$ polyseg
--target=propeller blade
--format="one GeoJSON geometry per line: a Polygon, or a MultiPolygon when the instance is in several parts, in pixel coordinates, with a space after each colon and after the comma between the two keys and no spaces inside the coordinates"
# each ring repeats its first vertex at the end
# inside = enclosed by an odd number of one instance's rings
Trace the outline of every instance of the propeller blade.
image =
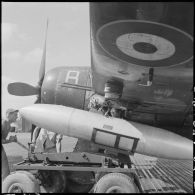
{"type": "Polygon", "coordinates": [[[44,80],[45,71],[46,57],[46,47],[47,37],[48,23],[48,18],[47,20],[47,24],[46,29],[45,40],[43,52],[41,63],[39,73],[39,80],[38,85],[41,86],[42,84],[43,78],[44,80]]]}
{"type": "Polygon", "coordinates": [[[12,95],[21,96],[39,95],[39,87],[35,87],[31,85],[24,83],[19,82],[15,82],[13,83],[9,83],[7,88],[9,93],[12,95]]]}
{"type": "Polygon", "coordinates": [[[41,99],[40,95],[37,95],[37,99],[35,100],[34,104],[38,104],[41,103],[41,99]]]}

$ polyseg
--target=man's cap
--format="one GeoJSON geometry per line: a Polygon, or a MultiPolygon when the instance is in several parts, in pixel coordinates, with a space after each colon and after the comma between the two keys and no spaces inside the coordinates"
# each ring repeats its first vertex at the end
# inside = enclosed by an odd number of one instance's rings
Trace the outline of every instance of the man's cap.
{"type": "Polygon", "coordinates": [[[18,112],[18,110],[16,109],[10,108],[6,110],[6,115],[10,115],[9,114],[14,112],[18,112]]]}

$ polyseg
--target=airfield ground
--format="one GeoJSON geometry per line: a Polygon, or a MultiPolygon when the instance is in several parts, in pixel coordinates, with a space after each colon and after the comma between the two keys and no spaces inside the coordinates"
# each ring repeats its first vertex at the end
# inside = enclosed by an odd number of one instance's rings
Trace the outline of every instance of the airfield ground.
{"type": "MultiPolygon", "coordinates": [[[[172,160],[160,159],[152,157],[136,154],[131,159],[134,165],[133,166],[139,178],[141,184],[145,192],[152,193],[156,193],[158,192],[163,193],[174,192],[193,193],[193,160],[172,160]]],[[[10,168],[12,171],[12,164],[20,162],[27,157],[28,152],[25,148],[28,148],[28,142],[30,142],[30,133],[17,133],[18,141],[23,144],[21,146],[17,143],[13,143],[5,144],[4,146],[6,154],[7,154],[10,168]]],[[[62,142],[62,152],[69,152],[73,151],[77,141],[77,139],[69,137],[64,136],[62,142]]],[[[10,133],[10,135],[15,135],[15,133],[10,133]]]]}

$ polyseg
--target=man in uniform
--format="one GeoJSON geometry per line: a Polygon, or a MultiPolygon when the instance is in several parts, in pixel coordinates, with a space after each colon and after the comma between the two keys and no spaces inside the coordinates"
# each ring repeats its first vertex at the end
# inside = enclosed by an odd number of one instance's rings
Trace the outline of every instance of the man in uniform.
{"type": "Polygon", "coordinates": [[[63,136],[60,134],[55,133],[47,130],[43,128],[37,127],[36,127],[33,132],[32,139],[31,147],[34,152],[41,152],[56,153],[54,152],[60,153],[61,151],[61,143],[63,136]]]}
{"type": "MultiPolygon", "coordinates": [[[[10,136],[9,139],[6,139],[8,134],[11,130],[11,123],[15,122],[17,118],[18,112],[18,110],[10,108],[6,112],[6,118],[4,119],[2,119],[1,133],[2,139],[2,144],[8,144],[6,143],[8,143],[17,141],[16,136],[10,136]]],[[[9,175],[10,172],[8,164],[8,160],[4,149],[3,145],[2,146],[2,180],[8,175],[9,175]]]]}

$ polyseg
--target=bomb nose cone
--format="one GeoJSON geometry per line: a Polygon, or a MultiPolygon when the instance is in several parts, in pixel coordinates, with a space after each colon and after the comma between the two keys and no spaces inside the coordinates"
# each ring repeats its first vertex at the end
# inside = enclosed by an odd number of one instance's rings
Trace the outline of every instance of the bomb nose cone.
{"type": "Polygon", "coordinates": [[[40,107],[38,106],[42,104],[34,104],[26,107],[21,108],[20,111],[21,116],[25,118],[25,119],[34,120],[34,117],[36,117],[36,115],[40,115],[41,114],[40,109],[41,111],[41,105],[40,107]]]}
{"type": "Polygon", "coordinates": [[[41,111],[41,107],[38,107],[34,105],[30,105],[32,106],[28,106],[20,109],[20,113],[22,117],[31,122],[34,124],[38,123],[37,122],[39,123],[40,119],[43,123],[44,121],[44,117],[46,113],[42,112],[41,111]]]}
{"type": "Polygon", "coordinates": [[[70,114],[73,110],[73,108],[68,108],[64,111],[63,109],[66,107],[62,106],[59,106],[47,104],[33,104],[33,105],[25,107],[24,107],[21,109],[20,110],[21,116],[25,118],[25,119],[38,126],[54,132],[58,133],[59,130],[63,132],[63,130],[67,128],[67,125],[66,125],[68,118],[70,114]]]}
{"type": "Polygon", "coordinates": [[[31,112],[33,107],[33,105],[31,106],[24,107],[19,110],[21,115],[22,116],[26,118],[31,112]]]}

